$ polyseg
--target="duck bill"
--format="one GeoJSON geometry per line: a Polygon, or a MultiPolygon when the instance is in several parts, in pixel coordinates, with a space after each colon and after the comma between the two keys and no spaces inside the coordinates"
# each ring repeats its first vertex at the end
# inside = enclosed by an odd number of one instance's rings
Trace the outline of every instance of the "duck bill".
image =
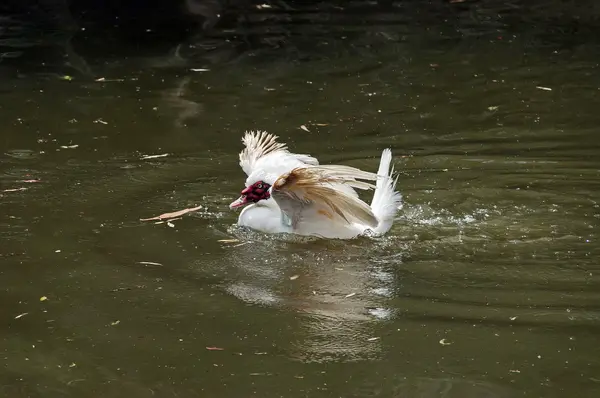
{"type": "Polygon", "coordinates": [[[240,208],[250,203],[247,199],[246,195],[243,195],[234,201],[229,205],[230,209],[235,209],[240,208]]]}

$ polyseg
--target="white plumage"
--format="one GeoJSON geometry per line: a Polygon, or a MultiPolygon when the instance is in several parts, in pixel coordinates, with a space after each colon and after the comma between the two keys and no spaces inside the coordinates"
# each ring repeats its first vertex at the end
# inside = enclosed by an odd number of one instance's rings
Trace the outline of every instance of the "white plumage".
{"type": "Polygon", "coordinates": [[[395,190],[397,179],[393,178],[392,156],[390,148],[383,151],[377,174],[342,165],[320,165],[317,159],[308,155],[290,153],[285,144],[277,142],[277,136],[260,131],[246,133],[242,140],[245,146],[240,155],[240,165],[248,177],[241,197],[229,205],[231,209],[245,206],[238,219],[238,225],[269,233],[293,233],[301,235],[346,239],[369,233],[381,235],[390,230],[401,201],[401,194],[395,190]],[[360,199],[355,189],[376,189],[370,206],[360,199]]]}

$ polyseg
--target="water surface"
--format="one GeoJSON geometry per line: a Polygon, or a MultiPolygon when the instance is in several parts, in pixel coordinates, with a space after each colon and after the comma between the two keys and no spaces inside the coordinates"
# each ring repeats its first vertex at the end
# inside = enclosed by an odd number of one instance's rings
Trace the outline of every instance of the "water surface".
{"type": "Polygon", "coordinates": [[[399,42],[359,52],[362,43],[337,41],[329,54],[296,61],[286,57],[248,58],[215,66],[206,62],[163,69],[124,60],[96,66],[96,77],[64,80],[52,75],[30,75],[5,82],[1,100],[0,177],[0,354],[5,370],[0,376],[1,395],[13,397],[216,397],[370,397],[595,397],[600,393],[598,200],[600,153],[597,137],[600,79],[598,71],[599,47],[592,41],[568,47],[514,31],[452,40],[432,40],[433,33],[417,28],[399,42]],[[236,162],[244,130],[260,129],[275,133],[295,152],[314,154],[322,163],[341,163],[375,171],[382,148],[392,147],[404,204],[390,233],[383,238],[333,241],[267,236],[235,227],[237,214],[227,208],[242,188],[245,177],[236,162]],[[138,219],[197,205],[205,208],[167,225],[142,222],[138,219]],[[169,155],[146,160],[144,155],[169,155]]]}

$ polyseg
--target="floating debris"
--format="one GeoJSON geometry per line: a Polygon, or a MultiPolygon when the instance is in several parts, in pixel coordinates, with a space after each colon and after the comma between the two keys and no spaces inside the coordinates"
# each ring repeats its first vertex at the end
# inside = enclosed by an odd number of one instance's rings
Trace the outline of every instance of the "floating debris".
{"type": "Polygon", "coordinates": [[[451,343],[446,341],[446,339],[441,339],[439,342],[439,344],[445,346],[453,344],[451,343]]]}
{"type": "Polygon", "coordinates": [[[111,324],[111,326],[115,326],[119,324],[120,324],[120,320],[118,320],[111,322],[110,326],[111,324]]]}
{"type": "Polygon", "coordinates": [[[99,118],[95,120],[94,119],[93,123],[108,125],[108,123],[101,118],[99,118]]]}
{"type": "Polygon", "coordinates": [[[218,242],[223,243],[236,243],[241,242],[237,239],[220,239],[222,240],[218,240],[218,242]]]}
{"type": "Polygon", "coordinates": [[[200,206],[185,209],[178,211],[167,213],[162,214],[158,216],[152,217],[150,218],[140,219],[140,221],[148,221],[161,220],[172,219],[181,216],[190,212],[193,212],[199,210],[203,208],[204,207],[200,205],[200,206]]]}
{"type": "Polygon", "coordinates": [[[169,153],[165,153],[163,154],[153,155],[149,155],[143,156],[139,159],[143,160],[152,159],[165,157],[169,156],[169,153]]]}
{"type": "Polygon", "coordinates": [[[190,69],[190,71],[197,72],[206,72],[210,71],[210,69],[202,68],[194,68],[190,69]]]}
{"type": "Polygon", "coordinates": [[[310,132],[308,128],[304,125],[301,125],[300,128],[301,129],[307,132],[310,132]]]}
{"type": "Polygon", "coordinates": [[[372,341],[376,341],[380,339],[380,337],[370,337],[372,338],[368,338],[367,341],[372,342],[372,341]]]}
{"type": "Polygon", "coordinates": [[[21,188],[6,189],[1,192],[11,192],[24,191],[28,189],[29,188],[23,187],[19,187],[21,188]]]}
{"type": "Polygon", "coordinates": [[[41,302],[46,301],[48,300],[47,296],[43,296],[41,297],[40,297],[39,301],[41,302]]]}
{"type": "Polygon", "coordinates": [[[552,91],[552,88],[541,86],[536,86],[536,88],[541,90],[548,91],[552,91]]]}
{"type": "Polygon", "coordinates": [[[225,348],[217,347],[206,347],[206,350],[213,351],[223,351],[224,349],[225,348]]]}
{"type": "Polygon", "coordinates": [[[13,319],[18,319],[23,317],[27,315],[28,315],[27,311],[26,313],[23,313],[18,315],[13,319]]]}
{"type": "Polygon", "coordinates": [[[346,298],[349,298],[355,296],[356,294],[354,291],[353,293],[348,294],[344,297],[346,298]]]}
{"type": "Polygon", "coordinates": [[[163,266],[163,264],[156,262],[145,261],[141,261],[137,263],[139,264],[146,265],[159,266],[163,266]]]}
{"type": "Polygon", "coordinates": [[[294,275],[289,278],[291,280],[295,280],[299,278],[299,275],[294,275]]]}
{"type": "Polygon", "coordinates": [[[114,79],[107,79],[103,77],[99,77],[101,78],[95,79],[96,82],[122,82],[126,80],[124,79],[118,79],[120,78],[114,79]]]}
{"type": "Polygon", "coordinates": [[[61,145],[60,148],[65,149],[74,149],[80,146],[77,144],[74,145],[61,145]]]}

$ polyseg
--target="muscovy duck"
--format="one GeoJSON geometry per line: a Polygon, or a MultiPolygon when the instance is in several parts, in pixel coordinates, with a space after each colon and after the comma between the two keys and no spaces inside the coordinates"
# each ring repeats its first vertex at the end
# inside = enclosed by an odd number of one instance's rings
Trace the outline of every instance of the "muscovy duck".
{"type": "Polygon", "coordinates": [[[310,155],[289,153],[286,144],[277,142],[278,137],[263,131],[247,131],[242,140],[245,146],[239,155],[241,167],[247,176],[245,187],[238,199],[230,204],[231,209],[245,207],[239,216],[238,225],[267,233],[288,233],[326,238],[348,239],[367,234],[384,235],[391,227],[402,199],[401,194],[395,190],[397,179],[392,177],[394,167],[390,168],[392,154],[390,149],[384,149],[377,174],[342,165],[319,165],[319,161],[310,155]],[[359,198],[355,189],[376,189],[370,206],[359,198]]]}

